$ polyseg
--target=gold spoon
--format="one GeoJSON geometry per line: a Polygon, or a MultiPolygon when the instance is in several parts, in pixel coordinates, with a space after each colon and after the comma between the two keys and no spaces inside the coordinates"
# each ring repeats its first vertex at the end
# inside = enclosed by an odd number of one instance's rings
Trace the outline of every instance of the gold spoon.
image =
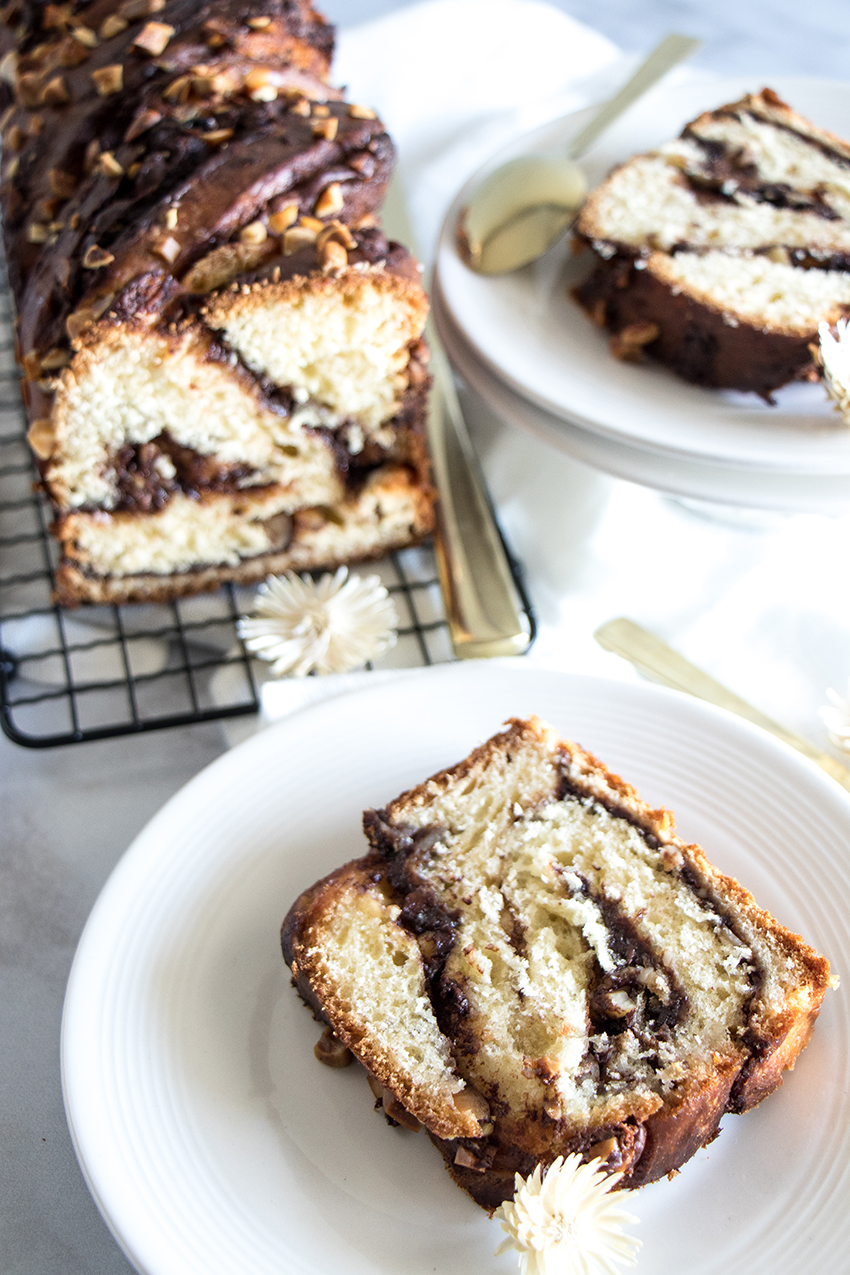
{"type": "Polygon", "coordinates": [[[618,618],[602,625],[593,635],[603,648],[624,658],[651,680],[684,692],[718,706],[756,724],[806,756],[834,778],[841,786],[850,792],[850,771],[833,757],[765,715],[669,647],[654,634],[626,618],[618,618]]]}
{"type": "Polygon", "coordinates": [[[490,275],[505,274],[540,258],[569,227],[587,191],[587,180],[576,162],[607,127],[670,70],[701,46],[701,40],[671,33],[658,45],[619,92],[602,106],[569,146],[565,157],[523,156],[500,166],[481,182],[459,219],[458,240],[463,259],[475,272],[490,275]]]}

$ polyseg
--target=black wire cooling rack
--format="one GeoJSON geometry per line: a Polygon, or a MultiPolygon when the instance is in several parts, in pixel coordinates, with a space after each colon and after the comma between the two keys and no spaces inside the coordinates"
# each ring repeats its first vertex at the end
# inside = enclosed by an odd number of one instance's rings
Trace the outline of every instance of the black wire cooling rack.
{"type": "MultiPolygon", "coordinates": [[[[11,740],[29,747],[49,747],[249,714],[259,709],[257,667],[236,633],[238,616],[251,612],[254,590],[229,586],[211,594],[160,605],[86,606],[73,611],[58,608],[51,599],[58,546],[49,532],[50,508],[34,488],[37,474],[26,440],[13,345],[10,295],[2,288],[0,300],[0,723],[11,740]]],[[[374,667],[416,667],[453,659],[431,545],[401,551],[367,569],[379,575],[394,599],[400,620],[397,644],[374,667]]]]}

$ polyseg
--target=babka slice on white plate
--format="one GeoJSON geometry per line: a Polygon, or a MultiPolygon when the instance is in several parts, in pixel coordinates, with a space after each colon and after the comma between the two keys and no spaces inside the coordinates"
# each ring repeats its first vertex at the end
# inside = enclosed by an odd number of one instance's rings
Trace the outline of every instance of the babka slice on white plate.
{"type": "Polygon", "coordinates": [[[620,358],[637,359],[644,353],[696,384],[757,392],[766,398],[792,379],[815,379],[819,373],[810,347],[817,344],[819,322],[833,322],[850,311],[850,144],[804,119],[768,88],[692,120],[676,140],[622,164],[589,196],[576,225],[577,236],[595,252],[599,264],[574,294],[595,321],[613,334],[612,349],[620,358]]]}
{"type": "Polygon", "coordinates": [[[677,1169],[716,1133],[723,1113],[746,1111],[772,1092],[809,1038],[830,978],[828,962],[759,907],[743,887],[711,866],[701,849],[678,839],[670,812],[653,809],[595,758],[535,719],[513,722],[462,762],[363,818],[371,852],[308,889],[294,904],[282,927],[283,950],[300,994],[341,1043],[367,1068],[387,1114],[398,1123],[425,1126],[455,1180],[488,1210],[514,1195],[514,1177],[574,1151],[624,1173],[624,1186],[638,1187],[677,1169]]]}

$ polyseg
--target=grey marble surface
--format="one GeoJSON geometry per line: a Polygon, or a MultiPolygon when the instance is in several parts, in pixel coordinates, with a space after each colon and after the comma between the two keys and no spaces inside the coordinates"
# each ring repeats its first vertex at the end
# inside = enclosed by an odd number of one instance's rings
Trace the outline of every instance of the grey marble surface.
{"type": "MultiPolygon", "coordinates": [[[[57,750],[29,751],[0,738],[0,1275],[126,1275],[131,1270],[98,1214],[77,1167],[64,1118],[59,1081],[59,1032],[64,985],[80,930],[106,876],[135,834],[167,799],[226,746],[216,724],[57,750]]],[[[699,35],[707,42],[696,63],[719,72],[751,70],[757,79],[777,73],[844,78],[850,65],[850,13],[845,0],[775,0],[757,5],[736,0],[610,0],[563,0],[561,7],[630,50],[645,49],[670,28],[699,35]]],[[[322,6],[332,20],[345,24],[378,16],[399,6],[384,0],[330,0],[322,6]]]]}

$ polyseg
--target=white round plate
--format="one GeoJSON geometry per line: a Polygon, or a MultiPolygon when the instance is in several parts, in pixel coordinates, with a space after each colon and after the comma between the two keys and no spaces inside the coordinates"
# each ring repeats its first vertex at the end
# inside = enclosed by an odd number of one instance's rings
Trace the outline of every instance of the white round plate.
{"type": "MultiPolygon", "coordinates": [[[[436,276],[451,318],[490,367],[516,391],[555,416],[603,436],[679,458],[698,459],[722,466],[807,475],[850,475],[850,432],[833,410],[821,385],[793,384],[778,392],[775,407],[754,396],[691,386],[660,366],[626,364],[611,356],[607,338],[569,296],[569,288],[588,272],[587,256],[573,257],[565,240],[535,264],[506,277],[489,278],[476,275],[462,263],[454,240],[458,215],[483,175],[517,153],[559,151],[589,113],[582,112],[517,140],[496,156],[462,188],[445,220],[437,252],[436,276]]],[[[700,80],[655,88],[604,135],[583,163],[593,186],[616,164],[674,137],[697,114],[761,88],[762,84],[737,78],[700,80]]],[[[771,85],[800,112],[842,136],[850,136],[850,84],[780,77],[771,85]]]]}
{"type": "Polygon", "coordinates": [[[663,453],[637,444],[627,443],[559,418],[519,394],[484,362],[451,319],[444,304],[438,285],[430,292],[434,319],[454,366],[469,387],[507,424],[523,429],[573,457],[604,472],[679,497],[754,510],[840,515],[850,506],[850,474],[801,475],[783,472],[768,472],[715,464],[697,458],[663,453]]]}
{"type": "MultiPolygon", "coordinates": [[[[678,694],[650,686],[560,674],[517,663],[441,666],[311,707],[259,734],[218,760],[171,800],[133,843],[104,888],[81,939],[68,986],[62,1038],[63,1085],[71,1134],[92,1194],[128,1257],[144,1275],[458,1275],[516,1272],[514,1256],[493,1257],[502,1232],[450,1180],[427,1137],[388,1127],[375,1113],[363,1073],[322,1068],[312,1054],[319,1029],[292,989],[277,943],[281,918],[303,887],[365,849],[360,813],[460,758],[510,716],[537,712],[634,782],[648,802],[674,808],[684,837],[699,840],[719,867],[737,875],[776,916],[830,956],[838,970],[850,970],[849,798],[816,768],[755,728],[678,694]]],[[[641,1275],[795,1275],[844,1269],[850,1244],[850,1038],[843,994],[829,993],[815,1035],[785,1085],[754,1113],[725,1119],[721,1137],[688,1163],[678,1177],[636,1192],[627,1203],[641,1219],[641,1275]]]]}

